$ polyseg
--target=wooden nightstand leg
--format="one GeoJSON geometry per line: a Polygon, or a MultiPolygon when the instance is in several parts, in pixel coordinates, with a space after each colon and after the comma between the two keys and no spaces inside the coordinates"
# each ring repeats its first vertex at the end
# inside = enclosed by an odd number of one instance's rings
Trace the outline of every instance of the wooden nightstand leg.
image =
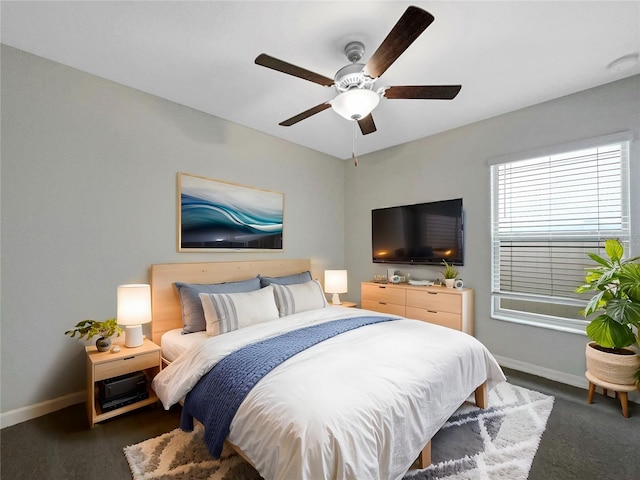
{"type": "Polygon", "coordinates": [[[591,382],[589,382],[588,399],[588,404],[592,404],[595,391],[595,384],[594,384],[591,382]]]}

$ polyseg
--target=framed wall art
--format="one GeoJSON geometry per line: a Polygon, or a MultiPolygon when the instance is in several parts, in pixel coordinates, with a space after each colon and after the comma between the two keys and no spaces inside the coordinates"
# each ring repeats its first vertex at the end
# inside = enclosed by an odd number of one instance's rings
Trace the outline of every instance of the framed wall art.
{"type": "Polygon", "coordinates": [[[283,220],[284,194],[202,177],[185,173],[178,173],[178,251],[245,250],[261,250],[268,251],[283,250],[283,220]]]}

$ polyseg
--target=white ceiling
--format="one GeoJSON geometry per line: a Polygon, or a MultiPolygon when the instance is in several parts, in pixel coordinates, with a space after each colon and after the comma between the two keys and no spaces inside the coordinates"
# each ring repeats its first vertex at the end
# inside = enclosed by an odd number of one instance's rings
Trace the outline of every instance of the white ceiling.
{"type": "Polygon", "coordinates": [[[292,126],[283,128],[277,123],[334,97],[335,90],[253,64],[257,54],[265,53],[331,78],[339,68],[349,63],[342,52],[346,42],[359,39],[366,45],[365,63],[410,4],[426,9],[436,20],[380,78],[376,86],[462,84],[462,90],[454,100],[383,100],[373,113],[378,131],[357,139],[357,153],[362,155],[640,73],[640,64],[623,71],[607,70],[607,65],[619,57],[640,52],[640,1],[511,1],[412,1],[337,1],[192,1],[61,1],[57,2],[1,1],[2,43],[342,159],[351,157],[353,125],[329,109],[292,126]]]}

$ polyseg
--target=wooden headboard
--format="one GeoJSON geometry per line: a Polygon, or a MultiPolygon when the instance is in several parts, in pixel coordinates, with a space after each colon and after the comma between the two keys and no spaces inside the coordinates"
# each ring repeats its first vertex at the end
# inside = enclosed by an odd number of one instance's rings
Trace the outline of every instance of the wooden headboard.
{"type": "MultiPolygon", "coordinates": [[[[169,330],[182,327],[181,308],[179,296],[173,282],[202,283],[217,283],[249,279],[260,274],[267,276],[279,276],[299,273],[304,271],[311,270],[311,263],[309,259],[300,259],[296,260],[272,260],[225,262],[191,263],[155,264],[151,266],[152,325],[152,341],[159,345],[162,334],[169,330]]],[[[312,270],[313,279],[317,277],[312,270]]]]}

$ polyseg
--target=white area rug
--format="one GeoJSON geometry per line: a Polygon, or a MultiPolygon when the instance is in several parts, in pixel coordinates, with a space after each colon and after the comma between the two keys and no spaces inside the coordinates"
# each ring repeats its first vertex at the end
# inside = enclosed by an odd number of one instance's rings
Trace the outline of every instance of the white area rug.
{"type": "MultiPolygon", "coordinates": [[[[485,410],[478,409],[471,403],[464,403],[432,440],[432,455],[433,465],[423,470],[412,470],[405,476],[405,480],[526,480],[548,418],[552,410],[554,398],[535,391],[512,385],[506,382],[497,386],[489,395],[489,408],[485,410]]],[[[233,451],[225,448],[220,460],[212,460],[203,441],[201,424],[193,432],[187,433],[177,429],[165,434],[125,448],[124,452],[135,480],[260,480],[258,473],[233,451]]]]}

